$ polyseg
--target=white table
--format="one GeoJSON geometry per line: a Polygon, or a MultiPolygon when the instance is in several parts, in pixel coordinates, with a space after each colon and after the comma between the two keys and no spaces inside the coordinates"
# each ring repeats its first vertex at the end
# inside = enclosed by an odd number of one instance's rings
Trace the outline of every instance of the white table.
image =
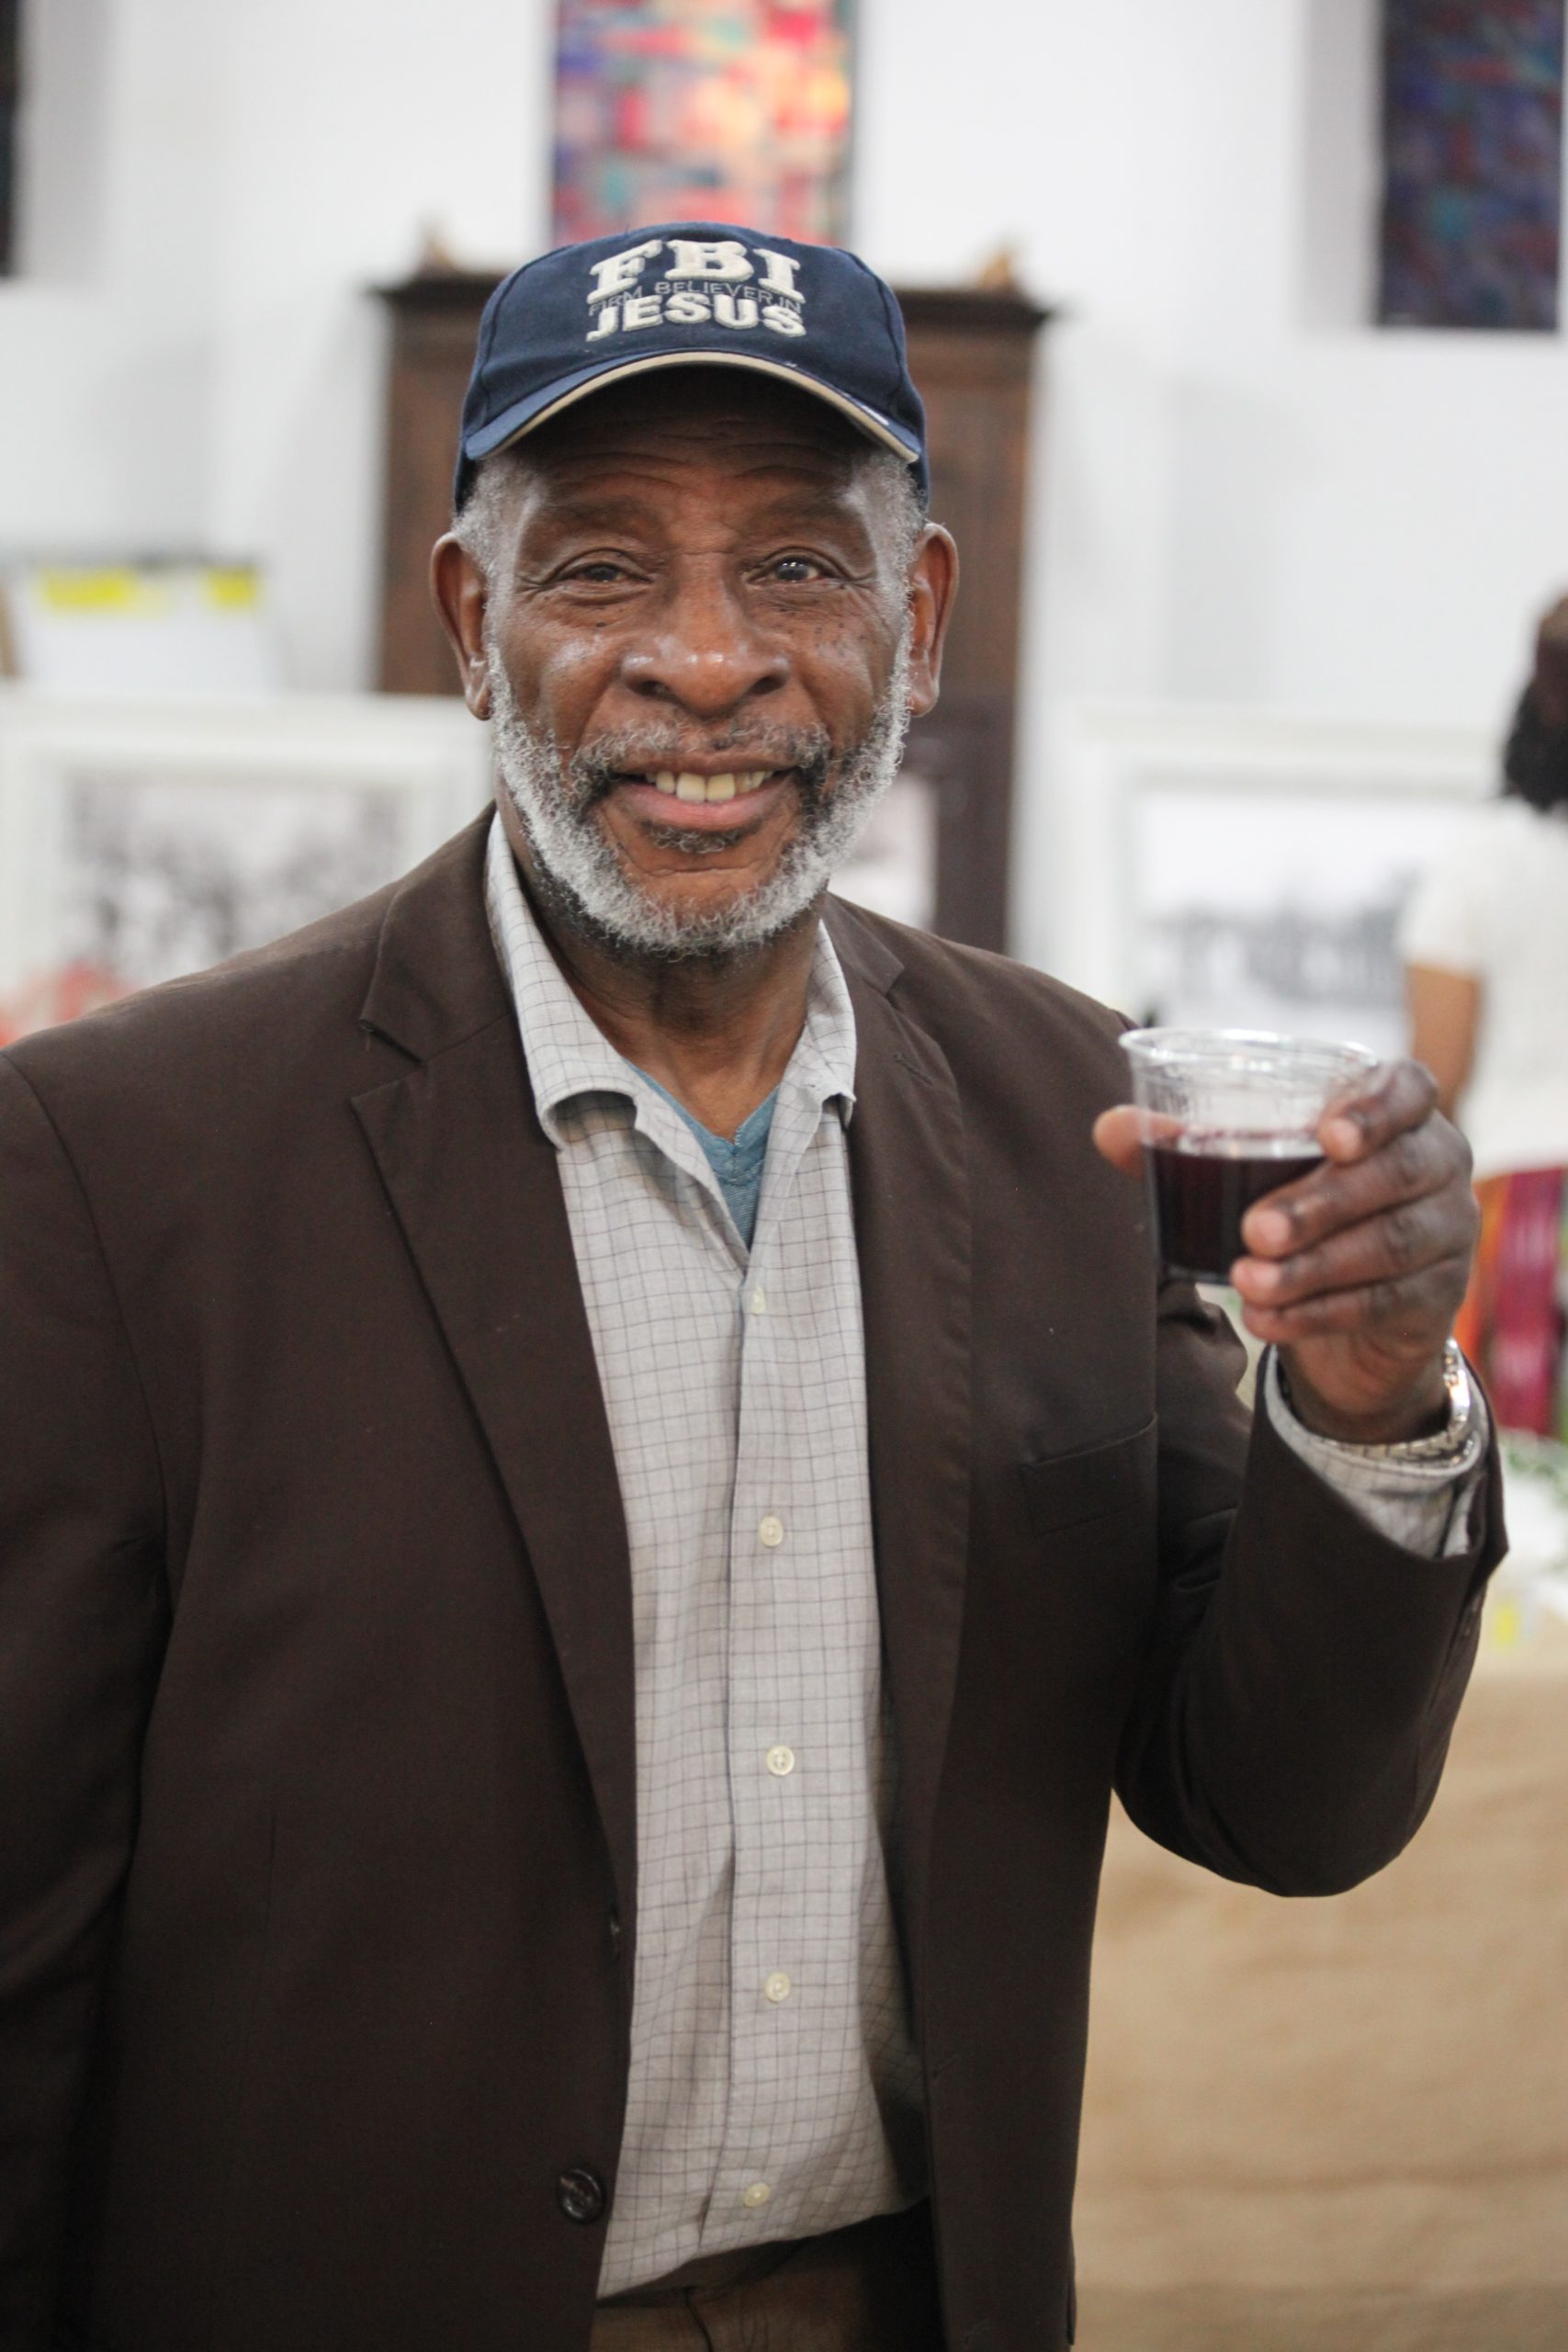
{"type": "Polygon", "coordinates": [[[1100,1913],[1077,2220],[1081,2352],[1557,2352],[1568,2348],[1568,1628],[1550,1623],[1530,1642],[1502,1645],[1492,1623],[1432,1815],[1408,1852],[1371,1883],[1337,1899],[1288,1903],[1230,1885],[1160,1852],[1118,1814],[1112,1823],[1100,1913]]]}

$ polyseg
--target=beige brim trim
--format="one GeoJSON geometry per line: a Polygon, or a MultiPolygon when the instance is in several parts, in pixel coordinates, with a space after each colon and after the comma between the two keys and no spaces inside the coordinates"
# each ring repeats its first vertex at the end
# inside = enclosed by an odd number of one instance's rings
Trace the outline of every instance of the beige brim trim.
{"type": "Polygon", "coordinates": [[[560,396],[487,454],[491,455],[512,446],[567,409],[612,384],[637,375],[673,367],[712,366],[729,367],[770,377],[832,405],[861,431],[913,467],[919,460],[874,414],[796,368],[779,363],[739,354],[683,351],[646,356],[610,368],[560,396]]]}

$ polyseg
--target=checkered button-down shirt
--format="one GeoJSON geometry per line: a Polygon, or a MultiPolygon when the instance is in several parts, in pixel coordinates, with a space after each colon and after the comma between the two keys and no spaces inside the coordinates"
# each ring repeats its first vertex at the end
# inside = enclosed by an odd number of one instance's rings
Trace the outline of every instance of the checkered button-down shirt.
{"type": "Polygon", "coordinates": [[[906,2204],[921,2189],[919,2083],[884,1854],[890,1793],[867,1465],[863,1344],[845,1127],[853,1109],[854,1019],[832,945],[819,931],[805,1027],[777,1092],[752,1246],[747,1252],[698,1140],[669,1102],[603,1036],[564,979],[536,926],[498,822],[486,871],[491,925],[515,1002],[536,1104],[558,1163],[630,1539],[637,1707],[638,1905],[628,2109],[600,2293],[658,2278],[697,2256],[831,2230],[906,2204]]]}
{"type": "MultiPolygon", "coordinates": [[[[615,1458],[631,1551],[637,1706],[638,1912],[628,2110],[600,2293],[660,2278],[697,2256],[830,2230],[909,2202],[923,2186],[919,2083],[885,1860],[893,1766],[882,1695],[865,1429],[863,1344],[845,1128],[853,1108],[854,1018],[832,944],[819,930],[805,1027],[778,1092],[749,1254],[698,1140],[667,1098],[610,1045],[564,980],[529,911],[498,819],[491,835],[486,883],[491,925],[514,1001],[536,1108],[558,1165],[615,1458]]],[[[1312,1434],[1292,1413],[1270,1356],[1259,1401],[1287,1442],[1391,1541],[1431,1557],[1463,1546],[1487,1430],[1483,1400],[1444,1445],[1356,1449],[1312,1434]]]]}

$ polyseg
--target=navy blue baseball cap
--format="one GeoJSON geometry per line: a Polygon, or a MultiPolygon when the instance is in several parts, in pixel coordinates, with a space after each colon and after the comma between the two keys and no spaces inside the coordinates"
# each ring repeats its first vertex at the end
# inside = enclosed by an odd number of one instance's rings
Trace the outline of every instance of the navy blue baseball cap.
{"type": "Polygon", "coordinates": [[[476,464],[592,392],[634,375],[675,366],[726,365],[773,377],[829,402],[860,431],[908,462],[921,505],[929,497],[924,410],[908,371],[902,318],[893,291],[856,256],[841,249],[797,243],[730,224],[682,220],[558,248],[513,272],[491,294],[484,311],[462,419],[453,501],[459,513],[472,488],[476,464]]]}

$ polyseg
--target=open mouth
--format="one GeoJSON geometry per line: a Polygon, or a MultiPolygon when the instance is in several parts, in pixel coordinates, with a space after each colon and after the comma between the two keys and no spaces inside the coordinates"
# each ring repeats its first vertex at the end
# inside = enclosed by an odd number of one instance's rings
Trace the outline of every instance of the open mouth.
{"type": "Polygon", "coordinates": [[[672,767],[619,772],[614,787],[628,815],[660,837],[681,835],[688,848],[696,849],[700,835],[704,848],[718,849],[756,831],[799,785],[799,771],[790,767],[723,769],[712,773],[672,767]]]}
{"type": "Polygon", "coordinates": [[[707,775],[688,770],[667,769],[626,775],[622,781],[634,785],[654,787],[661,796],[690,805],[728,803],[748,797],[770,783],[779,780],[788,772],[765,768],[727,771],[707,775]]]}

